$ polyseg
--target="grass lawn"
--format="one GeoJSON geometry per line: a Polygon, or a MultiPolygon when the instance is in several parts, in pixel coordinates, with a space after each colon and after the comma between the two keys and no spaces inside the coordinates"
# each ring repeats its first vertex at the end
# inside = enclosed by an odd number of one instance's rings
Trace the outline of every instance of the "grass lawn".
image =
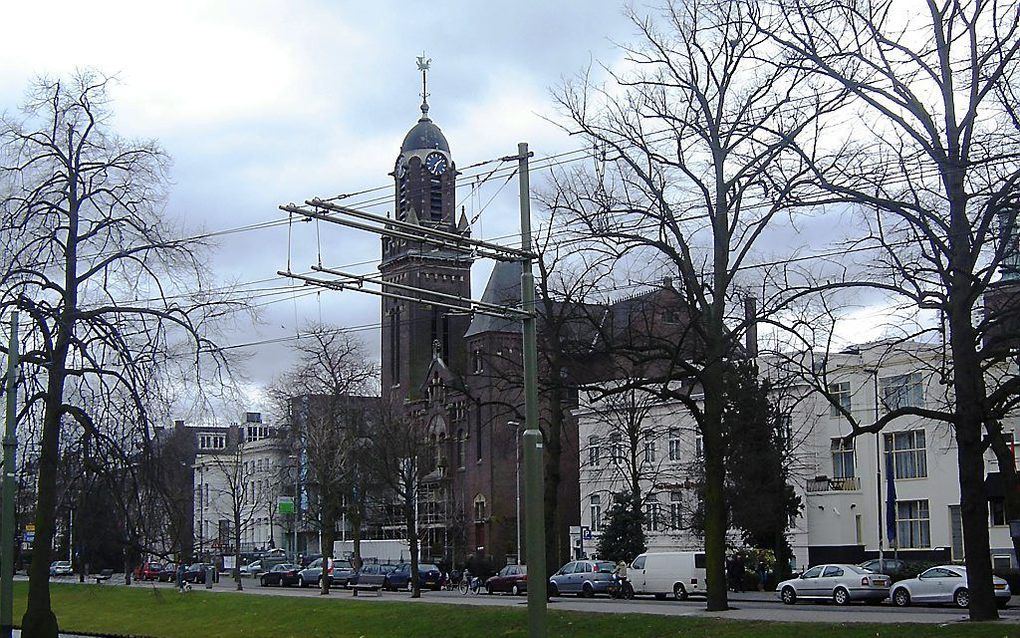
{"type": "MultiPolygon", "coordinates": [[[[51,584],[51,596],[61,630],[174,638],[260,638],[313,637],[362,638],[490,638],[527,636],[525,608],[511,608],[361,601],[348,597],[327,599],[246,595],[194,591],[183,595],[171,590],[140,586],[131,588],[102,586],[51,584]]],[[[1020,626],[1004,624],[882,625],[742,622],[701,618],[676,618],[638,614],[592,614],[551,610],[548,617],[549,637],[696,638],[995,638],[1020,637],[1020,626]]],[[[15,583],[15,624],[19,623],[24,610],[28,583],[15,583]]]]}

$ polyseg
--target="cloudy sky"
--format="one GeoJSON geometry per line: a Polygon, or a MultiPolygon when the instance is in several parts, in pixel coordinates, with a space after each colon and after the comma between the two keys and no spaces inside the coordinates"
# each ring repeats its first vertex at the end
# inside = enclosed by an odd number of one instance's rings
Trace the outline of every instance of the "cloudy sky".
{"type": "MultiPolygon", "coordinates": [[[[446,0],[441,2],[60,2],[18,2],[4,8],[7,28],[0,44],[0,109],[15,109],[35,74],[66,75],[86,65],[116,76],[114,125],[122,135],[157,138],[174,160],[168,213],[181,219],[191,231],[226,229],[285,217],[277,205],[392,184],[389,173],[403,137],[419,116],[420,78],[414,59],[424,51],[433,61],[429,81],[431,116],[446,134],[459,166],[514,153],[518,141],[528,141],[539,156],[576,148],[578,143],[544,119],[554,115],[549,90],[596,60],[611,61],[618,55],[611,42],[630,39],[631,30],[617,1],[476,2],[446,0]]],[[[378,238],[337,227],[306,224],[294,229],[290,252],[286,226],[220,237],[213,263],[219,278],[261,288],[286,284],[271,278],[291,260],[294,271],[305,270],[321,256],[323,264],[337,266],[378,260],[378,238]]],[[[325,292],[295,299],[290,295],[260,298],[263,322],[226,337],[228,343],[244,343],[290,335],[308,318],[350,327],[378,322],[378,300],[374,297],[325,292]]],[[[470,216],[492,199],[475,230],[476,236],[495,237],[517,230],[516,183],[499,179],[462,201],[470,216]]],[[[286,344],[249,348],[248,373],[254,386],[267,381],[284,370],[286,344]]],[[[474,272],[476,290],[483,286],[487,267],[481,263],[474,272]]],[[[378,333],[363,332],[375,353],[378,333]]],[[[384,202],[371,210],[381,213],[389,208],[384,202]]]]}

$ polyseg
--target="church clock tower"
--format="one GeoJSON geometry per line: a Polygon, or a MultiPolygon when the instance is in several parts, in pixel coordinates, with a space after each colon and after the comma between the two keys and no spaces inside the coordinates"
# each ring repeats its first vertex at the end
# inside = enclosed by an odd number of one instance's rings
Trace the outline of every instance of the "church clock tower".
{"type": "MultiPolygon", "coordinates": [[[[420,397],[425,372],[433,357],[433,344],[438,344],[439,355],[454,373],[463,373],[467,358],[463,338],[470,320],[469,315],[441,307],[389,298],[382,298],[382,389],[385,394],[413,400],[420,397]]],[[[427,72],[430,61],[422,57],[417,59],[423,80],[421,116],[404,138],[392,174],[395,186],[394,216],[397,220],[464,236],[471,235],[465,216],[456,217],[456,166],[444,135],[428,116],[427,72]]],[[[385,237],[382,241],[382,260],[378,268],[384,281],[469,299],[470,295],[470,269],[473,260],[468,252],[440,248],[414,241],[385,237]]],[[[404,290],[389,286],[386,291],[395,294],[409,294],[404,290]]]]}

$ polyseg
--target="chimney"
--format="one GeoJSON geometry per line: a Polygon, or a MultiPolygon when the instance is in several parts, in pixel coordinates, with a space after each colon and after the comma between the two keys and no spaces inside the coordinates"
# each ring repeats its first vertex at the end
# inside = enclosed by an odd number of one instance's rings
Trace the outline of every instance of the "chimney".
{"type": "Polygon", "coordinates": [[[744,299],[744,311],[746,327],[745,338],[745,346],[748,358],[757,358],[758,354],[758,343],[756,319],[756,301],[754,297],[749,296],[744,299]]]}

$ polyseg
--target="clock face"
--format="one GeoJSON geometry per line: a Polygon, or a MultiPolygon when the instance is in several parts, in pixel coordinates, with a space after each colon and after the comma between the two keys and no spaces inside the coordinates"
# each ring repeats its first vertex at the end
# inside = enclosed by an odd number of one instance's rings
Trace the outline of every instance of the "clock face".
{"type": "Polygon", "coordinates": [[[398,158],[395,165],[394,172],[395,176],[399,179],[402,179],[406,175],[407,169],[407,165],[402,156],[398,158]]]}
{"type": "Polygon", "coordinates": [[[441,175],[448,169],[448,162],[446,158],[442,153],[436,152],[432,152],[427,155],[425,159],[425,167],[432,175],[441,175]]]}

